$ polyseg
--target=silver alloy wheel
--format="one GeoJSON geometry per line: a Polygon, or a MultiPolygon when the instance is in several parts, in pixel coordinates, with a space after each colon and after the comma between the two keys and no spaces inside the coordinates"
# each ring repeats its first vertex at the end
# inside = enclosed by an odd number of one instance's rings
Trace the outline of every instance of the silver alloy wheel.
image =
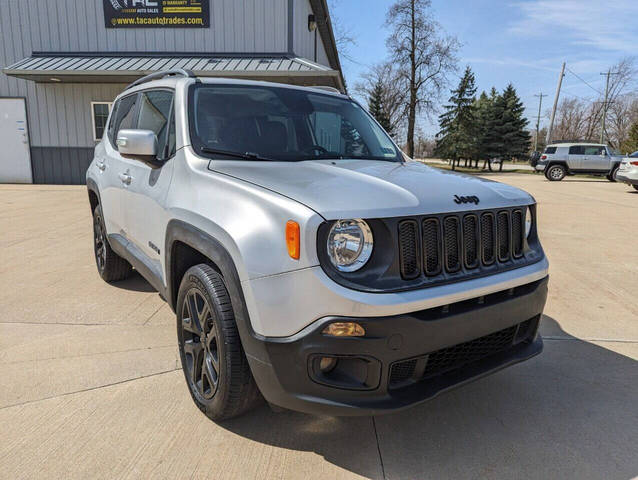
{"type": "Polygon", "coordinates": [[[106,248],[104,230],[102,224],[101,217],[97,214],[94,219],[94,249],[97,265],[100,272],[104,270],[106,262],[106,248]]]}
{"type": "Polygon", "coordinates": [[[186,295],[182,307],[181,320],[184,342],[184,352],[186,359],[186,368],[189,381],[194,390],[204,399],[209,400],[215,395],[219,381],[220,364],[217,337],[217,331],[210,306],[204,295],[196,288],[192,288],[186,295]]]}
{"type": "Polygon", "coordinates": [[[559,180],[563,178],[563,171],[561,167],[552,167],[549,172],[549,176],[554,180],[559,180]]]}

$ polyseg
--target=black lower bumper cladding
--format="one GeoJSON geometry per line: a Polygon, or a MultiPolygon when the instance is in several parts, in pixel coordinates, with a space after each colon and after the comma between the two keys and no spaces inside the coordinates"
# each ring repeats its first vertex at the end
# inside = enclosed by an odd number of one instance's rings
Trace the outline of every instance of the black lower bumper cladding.
{"type": "Polygon", "coordinates": [[[531,358],[542,351],[542,340],[538,334],[540,319],[546,301],[548,277],[535,282],[470,300],[402,315],[364,318],[337,317],[327,318],[310,333],[289,338],[260,340],[269,361],[251,359],[253,374],[265,398],[272,403],[283,407],[310,413],[341,415],[366,415],[392,412],[429,399],[444,391],[531,358]],[[329,337],[321,333],[325,325],[335,321],[357,321],[366,331],[365,337],[345,338],[329,337]],[[326,364],[335,366],[325,373],[319,366],[325,357],[326,364]]]}

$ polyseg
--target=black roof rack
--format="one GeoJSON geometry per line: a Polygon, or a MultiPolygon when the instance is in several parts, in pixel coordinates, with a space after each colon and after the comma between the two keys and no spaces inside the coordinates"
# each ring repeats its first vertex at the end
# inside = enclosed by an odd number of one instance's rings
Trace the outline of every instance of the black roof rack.
{"type": "Polygon", "coordinates": [[[189,70],[183,69],[172,69],[158,72],[145,76],[139,79],[127,86],[125,90],[132,88],[141,84],[149,82],[153,80],[159,79],[170,76],[175,76],[179,75],[188,78],[196,78],[193,72],[189,70]]]}

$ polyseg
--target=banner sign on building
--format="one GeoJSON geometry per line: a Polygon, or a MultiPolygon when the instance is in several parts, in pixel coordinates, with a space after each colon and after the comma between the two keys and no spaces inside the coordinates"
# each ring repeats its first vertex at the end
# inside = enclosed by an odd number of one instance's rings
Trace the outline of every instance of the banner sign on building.
{"type": "Polygon", "coordinates": [[[105,22],[106,28],[208,28],[210,23],[209,0],[103,0],[105,22]]]}

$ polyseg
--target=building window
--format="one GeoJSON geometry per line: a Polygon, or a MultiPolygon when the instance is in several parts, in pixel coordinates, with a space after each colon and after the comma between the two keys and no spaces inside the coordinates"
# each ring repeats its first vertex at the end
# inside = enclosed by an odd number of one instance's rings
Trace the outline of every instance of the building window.
{"type": "Polygon", "coordinates": [[[92,121],[93,127],[93,133],[94,139],[97,143],[102,139],[106,126],[109,114],[112,107],[112,102],[91,102],[92,121]]]}

